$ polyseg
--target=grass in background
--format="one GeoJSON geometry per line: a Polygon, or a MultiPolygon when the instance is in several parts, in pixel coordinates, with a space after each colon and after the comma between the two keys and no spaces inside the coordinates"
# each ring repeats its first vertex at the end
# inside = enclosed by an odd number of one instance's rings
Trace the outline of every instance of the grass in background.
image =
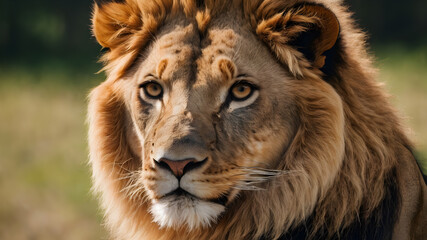
{"type": "Polygon", "coordinates": [[[91,85],[95,84],[96,80],[90,81],[93,76],[89,74],[85,76],[68,72],[67,66],[50,65],[52,69],[47,66],[38,69],[18,68],[10,67],[1,69],[0,82],[0,203],[0,239],[104,239],[106,235],[100,224],[100,216],[96,202],[90,193],[90,171],[87,165],[87,152],[85,118],[86,112],[86,94],[91,85]]]}
{"type": "Polygon", "coordinates": [[[386,47],[380,47],[377,51],[377,57],[376,66],[380,69],[379,80],[386,84],[386,88],[392,96],[391,100],[404,117],[407,126],[411,127],[410,136],[415,142],[417,150],[417,156],[423,170],[427,175],[427,46],[414,50],[410,50],[397,46],[388,46],[386,47]]]}
{"type": "MultiPolygon", "coordinates": [[[[93,66],[74,68],[56,60],[28,65],[0,65],[0,219],[0,239],[105,239],[107,235],[100,224],[101,218],[96,202],[90,193],[90,170],[87,164],[87,149],[85,120],[86,110],[86,96],[90,88],[102,81],[102,75],[97,76],[93,74],[97,69],[93,66]]],[[[421,158],[426,159],[427,152],[427,48],[414,51],[407,51],[397,47],[380,48],[377,54],[377,65],[380,69],[380,81],[386,82],[386,88],[391,92],[394,105],[406,116],[407,123],[413,130],[421,158]]]]}

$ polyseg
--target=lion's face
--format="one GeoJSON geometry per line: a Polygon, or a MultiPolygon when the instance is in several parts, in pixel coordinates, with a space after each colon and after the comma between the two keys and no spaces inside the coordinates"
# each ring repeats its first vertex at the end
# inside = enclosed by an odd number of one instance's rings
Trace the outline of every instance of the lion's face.
{"type": "Polygon", "coordinates": [[[259,5],[245,5],[246,9],[230,5],[229,12],[219,4],[220,11],[211,6],[202,11],[189,5],[164,5],[165,9],[158,9],[150,5],[139,5],[139,1],[127,0],[123,2],[110,2],[96,7],[94,17],[94,33],[100,43],[111,50],[104,55],[108,79],[91,92],[89,108],[89,138],[95,190],[101,193],[108,224],[122,235],[137,239],[139,235],[158,227],[152,224],[152,220],[167,231],[177,233],[187,228],[196,232],[227,226],[228,222],[238,223],[241,216],[250,216],[250,221],[260,229],[259,234],[270,231],[271,225],[278,233],[311,214],[318,199],[324,196],[336,177],[341,166],[344,147],[344,120],[341,100],[333,88],[322,78],[331,66],[330,51],[338,37],[339,25],[334,15],[324,7],[316,5],[259,5]],[[270,201],[262,209],[258,206],[265,201],[270,201]]]}
{"type": "Polygon", "coordinates": [[[239,191],[260,187],[256,184],[276,174],[262,169],[275,169],[293,133],[295,119],[291,116],[294,110],[292,90],[292,79],[274,59],[265,47],[250,34],[236,31],[230,28],[209,30],[205,39],[201,40],[193,24],[182,24],[163,31],[146,52],[146,57],[138,66],[132,77],[127,100],[131,110],[131,118],[138,139],[133,139],[134,151],[138,152],[142,166],[140,177],[152,204],[151,211],[155,221],[164,227],[179,227],[185,224],[190,228],[209,225],[214,220],[226,209],[227,204],[237,196],[239,191]]]}
{"type": "MultiPolygon", "coordinates": [[[[219,0],[212,1],[174,0],[95,0],[93,19],[93,32],[98,42],[107,49],[102,58],[108,78],[90,93],[88,109],[90,161],[93,173],[94,192],[99,193],[106,224],[116,239],[277,239],[297,237],[314,239],[381,236],[389,238],[399,210],[412,208],[408,197],[400,204],[400,194],[397,185],[406,187],[404,179],[419,181],[401,174],[410,167],[401,158],[413,161],[408,141],[398,125],[399,121],[372,77],[373,72],[365,52],[361,33],[354,27],[349,14],[340,1],[320,0],[219,0]]],[[[406,232],[408,215],[401,215],[394,230],[406,232]]]]}

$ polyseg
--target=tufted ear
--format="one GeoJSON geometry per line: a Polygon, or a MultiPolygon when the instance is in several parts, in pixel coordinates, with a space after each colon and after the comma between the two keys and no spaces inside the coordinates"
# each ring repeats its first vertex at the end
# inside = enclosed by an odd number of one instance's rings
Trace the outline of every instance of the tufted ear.
{"type": "Polygon", "coordinates": [[[105,65],[103,69],[107,71],[109,78],[117,79],[123,76],[126,72],[135,62],[141,50],[152,38],[164,14],[165,8],[163,5],[160,11],[160,6],[153,4],[148,4],[152,1],[118,0],[95,0],[94,11],[92,20],[93,26],[93,32],[100,45],[109,49],[102,57],[101,60],[105,65]],[[150,10],[158,14],[150,14],[150,10]]]}
{"type": "Polygon", "coordinates": [[[301,68],[306,67],[312,67],[323,70],[322,69],[328,61],[326,52],[334,47],[338,39],[340,28],[337,18],[332,11],[320,5],[310,4],[302,4],[291,8],[259,22],[256,31],[263,41],[270,46],[280,60],[288,65],[291,71],[298,75],[302,75],[301,68]],[[309,63],[304,66],[304,58],[309,63]]]}
{"type": "Polygon", "coordinates": [[[142,25],[142,20],[140,15],[137,10],[136,6],[133,5],[131,1],[121,0],[109,1],[95,0],[94,12],[92,20],[93,26],[93,32],[100,45],[106,48],[114,48],[125,42],[131,34],[138,30],[142,25]]]}

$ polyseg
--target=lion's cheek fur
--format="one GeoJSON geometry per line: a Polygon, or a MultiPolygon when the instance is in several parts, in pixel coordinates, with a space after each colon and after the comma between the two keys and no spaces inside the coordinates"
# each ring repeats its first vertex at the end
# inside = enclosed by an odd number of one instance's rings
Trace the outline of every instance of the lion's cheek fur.
{"type": "MultiPolygon", "coordinates": [[[[102,207],[109,217],[106,223],[109,226],[118,230],[117,235],[126,236],[127,226],[132,225],[135,219],[126,217],[131,212],[132,201],[129,199],[123,199],[120,192],[127,182],[117,180],[123,172],[118,164],[115,164],[118,157],[130,157],[130,152],[122,149],[120,143],[124,136],[121,132],[123,129],[114,126],[122,126],[123,115],[124,111],[120,94],[111,82],[105,82],[92,91],[90,95],[88,122],[89,120],[89,135],[90,157],[93,171],[92,176],[94,184],[93,191],[99,193],[102,200],[102,207]]],[[[138,211],[140,215],[138,219],[145,221],[149,220],[148,215],[143,213],[143,211],[138,211]]]]}
{"type": "MultiPolygon", "coordinates": [[[[313,79],[305,84],[301,85],[302,89],[298,89],[297,103],[300,114],[300,125],[298,131],[290,149],[286,160],[287,164],[292,164],[288,162],[300,162],[297,165],[301,164],[309,176],[316,176],[319,184],[320,196],[325,193],[336,177],[339,170],[342,164],[345,148],[345,120],[341,98],[329,84],[320,79],[313,79]],[[307,152],[305,149],[311,149],[307,152]]],[[[316,181],[312,179],[309,181],[316,181]]]]}
{"type": "Polygon", "coordinates": [[[279,236],[283,231],[300,222],[310,215],[320,199],[322,199],[329,190],[341,167],[344,151],[344,118],[341,99],[331,86],[318,79],[314,79],[305,84],[294,86],[301,94],[296,97],[301,118],[298,129],[286,152],[285,157],[279,163],[278,169],[286,169],[289,173],[277,178],[266,185],[264,190],[251,192],[242,192],[238,204],[231,206],[228,210],[224,221],[231,221],[233,215],[242,216],[257,216],[249,219],[257,228],[256,235],[271,231],[279,236]]]}

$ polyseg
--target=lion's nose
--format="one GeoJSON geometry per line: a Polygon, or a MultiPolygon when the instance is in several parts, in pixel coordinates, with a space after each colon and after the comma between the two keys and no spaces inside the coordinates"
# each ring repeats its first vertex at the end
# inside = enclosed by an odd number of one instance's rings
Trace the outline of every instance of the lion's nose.
{"type": "Polygon", "coordinates": [[[197,161],[197,160],[193,158],[180,160],[171,160],[166,158],[162,158],[158,160],[155,160],[156,165],[157,165],[162,168],[170,170],[178,179],[182,177],[185,173],[189,171],[200,167],[206,163],[207,159],[207,158],[201,161],[197,161]]]}

